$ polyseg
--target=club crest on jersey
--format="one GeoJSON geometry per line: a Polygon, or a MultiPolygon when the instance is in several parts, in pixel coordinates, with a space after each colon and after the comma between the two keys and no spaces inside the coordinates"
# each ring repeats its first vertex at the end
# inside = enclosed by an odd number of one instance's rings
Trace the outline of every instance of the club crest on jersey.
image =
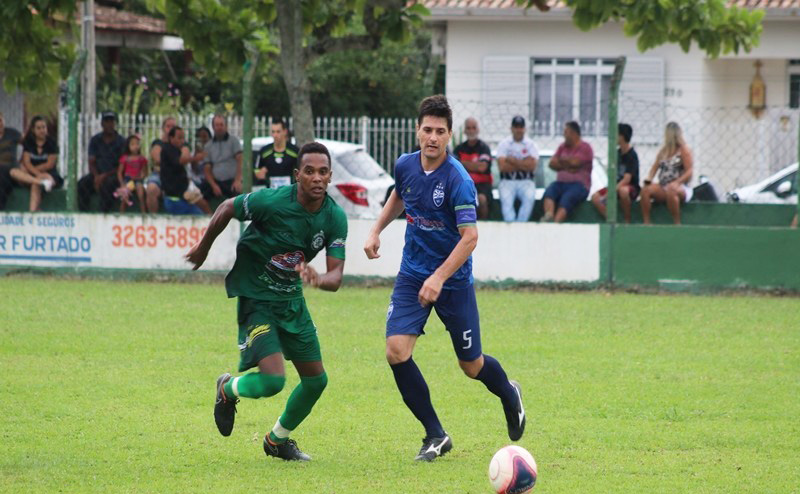
{"type": "Polygon", "coordinates": [[[311,244],[311,247],[315,250],[317,250],[321,249],[324,243],[324,234],[322,230],[321,230],[313,236],[311,244]]]}
{"type": "Polygon", "coordinates": [[[433,202],[436,207],[440,207],[443,203],[445,196],[444,185],[441,181],[436,184],[434,188],[432,196],[433,202]]]}

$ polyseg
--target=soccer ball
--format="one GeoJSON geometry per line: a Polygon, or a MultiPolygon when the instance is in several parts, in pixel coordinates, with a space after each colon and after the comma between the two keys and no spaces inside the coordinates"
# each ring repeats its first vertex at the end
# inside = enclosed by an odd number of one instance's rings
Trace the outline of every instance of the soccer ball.
{"type": "Polygon", "coordinates": [[[493,457],[489,466],[489,479],[497,494],[520,494],[529,493],[533,488],[537,478],[537,465],[532,455],[522,447],[511,445],[501,448],[493,457]]]}

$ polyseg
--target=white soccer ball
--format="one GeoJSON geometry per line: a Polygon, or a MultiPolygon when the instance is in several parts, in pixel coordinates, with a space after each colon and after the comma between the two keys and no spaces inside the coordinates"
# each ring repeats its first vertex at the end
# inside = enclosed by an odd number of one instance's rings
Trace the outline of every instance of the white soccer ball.
{"type": "Polygon", "coordinates": [[[521,447],[513,445],[502,447],[493,457],[489,466],[489,479],[496,493],[501,494],[520,494],[529,493],[534,487],[537,477],[537,466],[533,457],[528,451],[521,447]]]}

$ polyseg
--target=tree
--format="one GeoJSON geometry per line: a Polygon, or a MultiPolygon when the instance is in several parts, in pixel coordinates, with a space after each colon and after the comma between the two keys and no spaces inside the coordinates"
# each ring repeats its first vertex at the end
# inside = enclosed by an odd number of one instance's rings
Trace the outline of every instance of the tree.
{"type": "Polygon", "coordinates": [[[0,58],[3,62],[2,69],[4,79],[4,89],[10,93],[19,90],[38,92],[53,91],[61,78],[66,77],[74,56],[74,44],[68,40],[71,29],[71,20],[77,4],[74,0],[3,0],[0,12],[0,58]]]}
{"type": "Polygon", "coordinates": [[[262,0],[258,2],[234,0],[150,0],[151,4],[165,14],[168,27],[182,36],[186,45],[193,50],[197,61],[223,80],[241,80],[243,66],[249,54],[278,55],[283,80],[288,94],[296,138],[300,144],[313,140],[313,121],[311,103],[311,84],[308,73],[310,65],[320,58],[332,53],[348,50],[371,50],[379,46],[383,39],[408,39],[411,26],[420,26],[427,9],[419,4],[409,5],[403,0],[262,0]]]}
{"type": "MultiPolygon", "coordinates": [[[[627,36],[636,37],[638,50],[643,51],[667,43],[678,43],[684,52],[688,52],[693,41],[713,59],[722,53],[739,52],[740,47],[748,52],[757,45],[762,28],[763,11],[727,6],[724,0],[564,0],[564,4],[572,11],[574,24],[585,32],[611,21],[623,22],[623,31],[627,36]]],[[[515,0],[518,5],[545,11],[549,10],[546,0],[515,0]]]]}

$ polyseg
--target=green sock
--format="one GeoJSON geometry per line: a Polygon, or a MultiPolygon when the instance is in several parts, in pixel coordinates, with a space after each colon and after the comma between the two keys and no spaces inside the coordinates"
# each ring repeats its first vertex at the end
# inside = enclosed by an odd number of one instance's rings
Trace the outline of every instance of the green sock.
{"type": "Polygon", "coordinates": [[[290,396],[285,409],[275,426],[269,435],[270,440],[276,443],[285,442],[289,435],[309,414],[325,388],[328,380],[327,375],[324,371],[322,374],[312,377],[303,377],[290,396]]]}
{"type": "Polygon", "coordinates": [[[230,379],[224,384],[224,391],[227,397],[242,396],[240,397],[256,398],[273,396],[283,389],[285,382],[285,376],[263,374],[259,372],[254,372],[230,379]]]}

